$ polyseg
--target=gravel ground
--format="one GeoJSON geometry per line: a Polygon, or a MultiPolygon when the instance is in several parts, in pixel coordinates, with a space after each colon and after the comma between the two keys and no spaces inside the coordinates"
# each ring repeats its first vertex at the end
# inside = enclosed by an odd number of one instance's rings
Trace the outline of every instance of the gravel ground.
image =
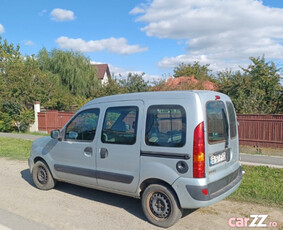
{"type": "MultiPolygon", "coordinates": [[[[59,183],[54,190],[46,191],[42,191],[35,188],[33,184],[31,176],[28,169],[27,162],[11,160],[0,158],[0,220],[0,229],[27,229],[25,226],[31,225],[30,229],[35,229],[34,226],[38,226],[38,229],[66,229],[66,230],[79,229],[159,229],[146,221],[141,209],[140,200],[68,184],[64,183],[59,183]]],[[[186,212],[185,216],[176,224],[169,229],[201,229],[205,230],[222,229],[230,229],[228,222],[229,218],[247,217],[254,214],[265,214],[269,216],[264,223],[277,222],[277,227],[272,229],[283,229],[283,211],[277,208],[267,207],[249,203],[235,202],[224,200],[212,206],[196,210],[192,212],[186,212]]]]}

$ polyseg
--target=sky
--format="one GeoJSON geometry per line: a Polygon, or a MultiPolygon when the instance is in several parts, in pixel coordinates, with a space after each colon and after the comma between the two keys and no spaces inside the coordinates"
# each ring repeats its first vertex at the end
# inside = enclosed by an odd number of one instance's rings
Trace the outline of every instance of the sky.
{"type": "Polygon", "coordinates": [[[107,63],[110,67],[110,72],[119,75],[126,76],[128,72],[145,73],[145,80],[155,80],[173,75],[173,69],[181,63],[192,64],[197,61],[201,64],[210,64],[209,68],[215,73],[226,69],[237,70],[250,64],[249,57],[258,57],[264,55],[267,60],[275,62],[278,68],[283,68],[283,0],[277,0],[166,0],[121,0],[85,1],[69,0],[31,0],[27,1],[17,0],[0,0],[0,36],[10,43],[19,44],[23,55],[37,54],[40,49],[45,48],[49,51],[53,49],[72,50],[81,52],[94,63],[107,63]]]}

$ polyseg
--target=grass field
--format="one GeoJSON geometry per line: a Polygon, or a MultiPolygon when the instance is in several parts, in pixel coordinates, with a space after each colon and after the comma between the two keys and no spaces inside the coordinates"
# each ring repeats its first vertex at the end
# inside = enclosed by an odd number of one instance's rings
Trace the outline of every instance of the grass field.
{"type": "MultiPolygon", "coordinates": [[[[26,132],[22,133],[19,134],[22,134],[30,135],[43,136],[48,136],[51,134],[36,132],[26,132]]],[[[18,132],[13,132],[11,133],[18,134],[20,133],[18,132]]]]}
{"type": "Polygon", "coordinates": [[[27,160],[28,157],[30,153],[30,149],[32,142],[32,141],[27,140],[23,140],[14,138],[0,137],[0,157],[5,157],[13,159],[27,160]]]}
{"type": "MultiPolygon", "coordinates": [[[[283,169],[271,168],[260,166],[255,167],[251,166],[243,166],[244,173],[242,183],[238,190],[226,199],[247,202],[252,202],[260,204],[267,206],[271,205],[272,206],[283,208],[283,169]]],[[[30,149],[32,141],[18,139],[12,138],[0,137],[0,157],[5,157],[13,159],[27,160],[30,153],[30,149]]]]}
{"type": "Polygon", "coordinates": [[[233,194],[228,197],[229,200],[233,200],[258,203],[258,204],[274,206],[279,207],[283,209],[283,169],[264,167],[266,166],[242,166],[245,173],[243,176],[242,182],[239,188],[233,194]]]}

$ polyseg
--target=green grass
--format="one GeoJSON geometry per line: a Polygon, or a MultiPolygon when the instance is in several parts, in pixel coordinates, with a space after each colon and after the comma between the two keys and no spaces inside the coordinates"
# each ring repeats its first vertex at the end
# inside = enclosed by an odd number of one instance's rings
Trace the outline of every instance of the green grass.
{"type": "Polygon", "coordinates": [[[27,160],[30,154],[30,150],[32,142],[32,141],[27,140],[23,140],[14,138],[0,137],[0,157],[5,157],[13,159],[27,160]]]}
{"type": "Polygon", "coordinates": [[[283,169],[272,168],[261,166],[242,166],[245,173],[243,176],[242,182],[239,188],[233,194],[228,197],[229,200],[232,200],[257,203],[268,206],[273,206],[283,208],[283,169]]]}
{"type": "Polygon", "coordinates": [[[16,132],[11,132],[14,134],[25,134],[29,135],[44,136],[48,136],[51,134],[36,132],[26,132],[22,133],[16,132]]]}

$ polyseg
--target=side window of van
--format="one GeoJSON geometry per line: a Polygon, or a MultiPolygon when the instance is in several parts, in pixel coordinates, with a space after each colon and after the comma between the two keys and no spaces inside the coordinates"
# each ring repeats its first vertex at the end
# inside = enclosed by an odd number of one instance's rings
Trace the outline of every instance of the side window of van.
{"type": "Polygon", "coordinates": [[[234,108],[231,102],[227,102],[226,105],[227,105],[229,120],[230,134],[231,138],[237,137],[236,136],[236,128],[237,130],[236,121],[236,117],[234,108]]]}
{"type": "Polygon", "coordinates": [[[130,145],[134,144],[136,141],[137,124],[138,118],[138,107],[134,106],[124,106],[122,107],[111,107],[106,110],[103,126],[102,134],[101,139],[103,143],[121,144],[130,145]]]}
{"type": "Polygon", "coordinates": [[[207,102],[206,107],[207,116],[208,128],[208,142],[213,143],[225,141],[228,135],[228,129],[227,125],[228,123],[226,115],[225,104],[221,101],[209,101],[211,102],[207,102]]]}
{"type": "Polygon", "coordinates": [[[78,141],[92,141],[94,138],[96,130],[99,114],[99,109],[90,109],[92,110],[87,110],[80,113],[70,122],[66,128],[65,133],[65,140],[78,141]]]}
{"type": "Polygon", "coordinates": [[[145,140],[146,144],[152,146],[177,147],[181,147],[185,145],[186,135],[186,116],[185,111],[183,107],[179,105],[155,105],[149,107],[147,113],[146,127],[145,140]]]}

